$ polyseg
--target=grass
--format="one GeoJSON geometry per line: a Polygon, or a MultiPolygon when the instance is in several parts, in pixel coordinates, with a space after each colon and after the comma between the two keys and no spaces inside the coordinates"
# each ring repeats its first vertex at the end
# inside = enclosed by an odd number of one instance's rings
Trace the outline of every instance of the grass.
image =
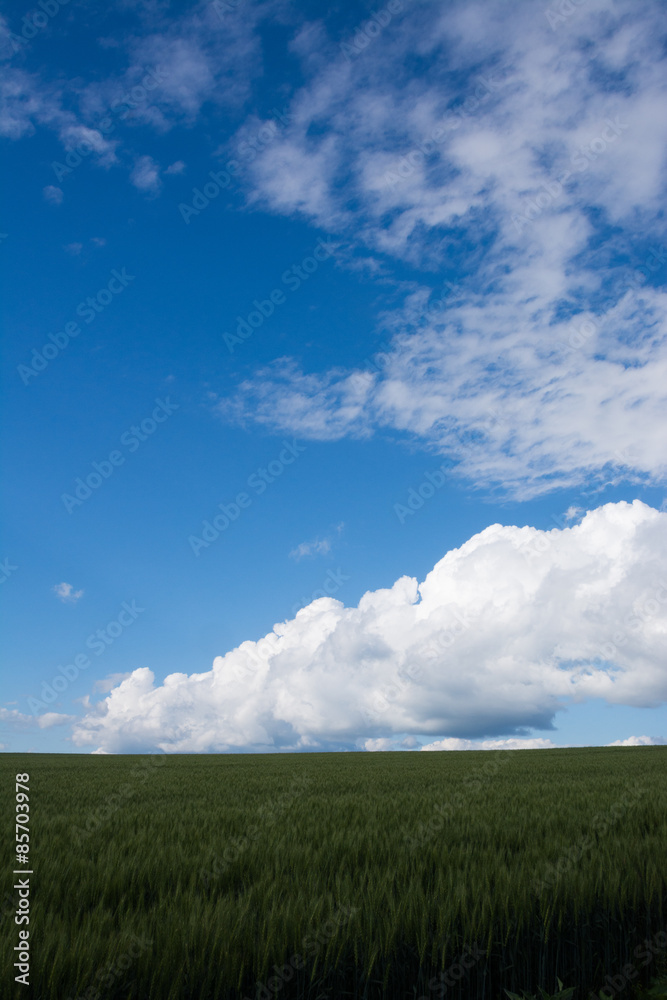
{"type": "MultiPolygon", "coordinates": [[[[630,964],[637,969],[625,997],[662,970],[667,940],[667,747],[535,751],[165,756],[0,755],[0,800],[5,824],[6,872],[14,869],[14,774],[30,772],[31,860],[31,986],[1,994],[40,1000],[208,1000],[328,997],[499,1000],[509,993],[557,993],[559,978],[578,1000],[586,1000],[630,964]]],[[[2,968],[10,970],[18,937],[8,873],[3,911],[2,968]]]]}

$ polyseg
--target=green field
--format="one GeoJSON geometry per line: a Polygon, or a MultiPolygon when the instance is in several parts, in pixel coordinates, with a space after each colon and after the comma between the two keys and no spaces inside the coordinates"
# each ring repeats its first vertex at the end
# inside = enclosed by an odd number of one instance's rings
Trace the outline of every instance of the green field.
{"type": "Polygon", "coordinates": [[[2,995],[36,1000],[208,1000],[231,998],[477,998],[505,1000],[504,991],[556,991],[557,976],[581,1000],[604,989],[607,976],[625,998],[665,969],[667,933],[667,746],[533,751],[163,756],[1,754],[0,797],[3,806],[2,995]],[[17,893],[13,890],[15,773],[30,774],[30,987],[14,985],[17,893]]]}

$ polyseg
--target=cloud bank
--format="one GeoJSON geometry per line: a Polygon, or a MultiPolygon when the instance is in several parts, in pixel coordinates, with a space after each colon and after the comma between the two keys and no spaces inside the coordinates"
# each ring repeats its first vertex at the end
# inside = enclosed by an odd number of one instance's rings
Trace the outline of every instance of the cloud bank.
{"type": "Polygon", "coordinates": [[[390,588],[365,593],[356,607],[347,608],[333,598],[317,599],[257,642],[249,641],[215,660],[208,673],[172,673],[158,685],[150,668],[137,668],[100,702],[85,701],[86,713],[73,727],[74,744],[111,752],[193,752],[389,748],[397,735],[432,737],[431,747],[462,747],[472,740],[531,741],[520,745],[548,746],[530,730],[553,730],[555,714],[572,703],[601,698],[612,704],[642,707],[659,706],[667,697],[667,515],[636,501],[602,505],[573,527],[549,530],[494,524],[445,555],[421,583],[404,575],[390,588]]]}

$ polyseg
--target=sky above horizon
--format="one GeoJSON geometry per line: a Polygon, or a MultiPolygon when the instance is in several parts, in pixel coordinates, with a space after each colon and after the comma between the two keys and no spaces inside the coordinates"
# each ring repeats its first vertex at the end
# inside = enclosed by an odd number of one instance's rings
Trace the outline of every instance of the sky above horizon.
{"type": "Polygon", "coordinates": [[[3,336],[2,680],[0,750],[68,753],[353,751],[667,743],[667,329],[665,191],[667,29],[658,0],[567,0],[554,3],[391,0],[384,5],[242,0],[45,1],[39,6],[7,5],[0,17],[0,132],[6,179],[0,224],[3,336]]]}

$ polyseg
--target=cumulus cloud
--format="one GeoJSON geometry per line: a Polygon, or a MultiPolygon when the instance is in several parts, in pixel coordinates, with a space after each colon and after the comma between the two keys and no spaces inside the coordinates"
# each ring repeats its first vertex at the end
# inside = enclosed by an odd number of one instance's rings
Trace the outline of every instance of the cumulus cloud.
{"type": "Polygon", "coordinates": [[[150,668],[137,668],[99,703],[91,704],[73,730],[74,744],[124,752],[158,749],[174,752],[209,752],[243,748],[260,750],[359,749],[369,740],[390,740],[400,735],[431,736],[437,741],[532,740],[531,730],[553,730],[555,714],[572,703],[601,698],[609,703],[645,707],[658,706],[667,698],[667,676],[664,666],[667,650],[667,515],[638,502],[601,505],[572,527],[543,531],[530,527],[492,525],[445,555],[422,582],[402,576],[392,587],[366,593],[354,608],[332,598],[317,599],[258,641],[247,641],[214,661],[208,673],[172,673],[158,685],[150,668]]]}
{"type": "Polygon", "coordinates": [[[64,603],[75,603],[84,595],[84,590],[74,591],[73,586],[68,583],[64,582],[56,585],[52,588],[57,597],[64,603]]]}

